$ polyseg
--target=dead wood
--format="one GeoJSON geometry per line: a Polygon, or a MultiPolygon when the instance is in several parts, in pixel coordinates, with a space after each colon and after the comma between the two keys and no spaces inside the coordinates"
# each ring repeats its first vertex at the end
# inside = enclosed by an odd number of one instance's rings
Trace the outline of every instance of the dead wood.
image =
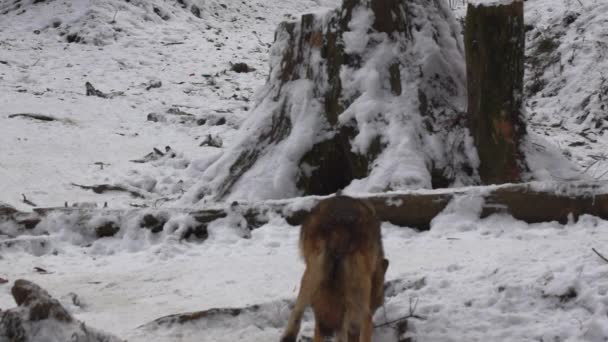
{"type": "Polygon", "coordinates": [[[603,260],[606,262],[608,262],[608,258],[605,257],[601,254],[594,248],[592,248],[592,251],[597,255],[603,260]]]}
{"type": "MultiPolygon", "coordinates": [[[[583,184],[573,185],[568,183],[554,186],[548,190],[535,190],[531,184],[520,184],[497,187],[475,187],[464,190],[457,190],[450,192],[422,194],[418,193],[398,194],[385,194],[368,197],[376,209],[378,217],[382,220],[400,226],[412,227],[422,230],[429,230],[432,219],[445,209],[449,202],[462,197],[479,196],[485,199],[481,214],[482,218],[498,213],[504,213],[528,223],[535,223],[555,221],[566,223],[571,219],[575,220],[582,215],[586,214],[596,216],[603,219],[608,219],[608,193],[597,193],[595,185],[583,184]]],[[[288,223],[295,225],[301,224],[308,212],[304,210],[298,210],[286,216],[288,223]]]]}
{"type": "Polygon", "coordinates": [[[33,207],[37,207],[37,205],[31,201],[27,199],[25,195],[23,194],[22,193],[23,198],[22,202],[33,207]]]}
{"type": "MultiPolygon", "coordinates": [[[[419,230],[430,230],[431,222],[453,200],[457,201],[475,197],[484,199],[480,214],[482,218],[499,213],[510,215],[519,220],[529,223],[535,223],[555,221],[562,223],[577,219],[582,215],[591,215],[608,220],[608,194],[593,184],[579,184],[557,183],[539,190],[532,184],[520,184],[495,187],[473,187],[464,189],[446,190],[442,192],[381,194],[366,197],[375,208],[380,220],[399,226],[415,228],[419,230]]],[[[250,230],[259,227],[267,221],[270,213],[280,214],[291,225],[300,225],[309,213],[306,209],[294,209],[294,205],[302,202],[302,198],[254,203],[235,203],[218,208],[208,208],[199,210],[179,209],[162,209],[170,213],[187,213],[195,218],[198,222],[206,224],[227,216],[231,212],[238,211],[245,218],[250,230]]],[[[52,212],[64,212],[72,214],[76,212],[91,213],[92,211],[111,212],[119,216],[138,209],[126,209],[122,210],[86,208],[57,208],[34,208],[35,213],[42,217],[52,212]]],[[[121,186],[104,184],[92,186],[74,185],[100,194],[109,191],[125,191],[137,197],[144,197],[139,193],[121,186]]],[[[323,197],[311,197],[305,208],[310,208],[323,197]]],[[[5,216],[9,219],[20,214],[12,211],[5,216]]]]}
{"type": "Polygon", "coordinates": [[[110,99],[114,97],[124,95],[124,92],[119,92],[105,93],[95,88],[91,83],[87,81],[85,84],[86,94],[86,96],[94,96],[106,99],[110,99]]]}
{"type": "Polygon", "coordinates": [[[49,122],[54,121],[60,121],[60,120],[54,117],[46,115],[31,113],[19,113],[15,114],[12,114],[7,117],[9,118],[13,118],[22,117],[37,120],[49,122]]]}
{"type": "Polygon", "coordinates": [[[102,194],[108,192],[116,191],[121,192],[127,192],[132,196],[138,198],[145,198],[144,195],[134,190],[128,189],[121,185],[102,184],[89,186],[85,185],[81,185],[74,183],[70,183],[74,186],[87,190],[91,190],[98,194],[102,194]]]}

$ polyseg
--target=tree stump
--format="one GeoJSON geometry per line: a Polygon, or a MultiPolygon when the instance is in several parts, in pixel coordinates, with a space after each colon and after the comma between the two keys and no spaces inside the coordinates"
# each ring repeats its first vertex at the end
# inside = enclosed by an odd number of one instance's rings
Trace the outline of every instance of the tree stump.
{"type": "Polygon", "coordinates": [[[465,88],[464,47],[458,35],[460,28],[448,7],[441,1],[415,0],[344,0],[339,8],[325,13],[304,14],[299,21],[281,23],[275,34],[275,41],[270,51],[270,74],[258,100],[242,129],[244,133],[241,141],[231,146],[202,176],[199,184],[183,197],[189,202],[278,199],[304,195],[327,195],[342,189],[359,192],[381,192],[395,190],[441,187],[453,184],[475,184],[479,181],[475,171],[476,159],[472,161],[468,152],[469,136],[463,114],[466,100],[465,88]]]}
{"type": "Polygon", "coordinates": [[[514,0],[508,4],[475,5],[469,4],[466,17],[465,44],[467,71],[468,103],[468,123],[476,145],[480,161],[479,172],[481,180],[484,184],[496,184],[522,181],[522,173],[526,168],[524,158],[520,143],[526,132],[522,109],[525,36],[523,10],[523,1],[514,0]]]}

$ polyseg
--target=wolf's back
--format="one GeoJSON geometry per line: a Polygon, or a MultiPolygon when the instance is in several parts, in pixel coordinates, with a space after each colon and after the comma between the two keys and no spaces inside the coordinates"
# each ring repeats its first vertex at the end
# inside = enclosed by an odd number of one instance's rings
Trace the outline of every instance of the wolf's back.
{"type": "Polygon", "coordinates": [[[379,222],[376,217],[372,206],[364,201],[345,196],[338,196],[322,201],[316,206],[302,228],[301,235],[301,242],[302,252],[305,258],[314,256],[323,258],[322,263],[327,279],[336,280],[340,275],[343,268],[343,262],[348,256],[358,252],[375,251],[381,247],[379,222]]]}

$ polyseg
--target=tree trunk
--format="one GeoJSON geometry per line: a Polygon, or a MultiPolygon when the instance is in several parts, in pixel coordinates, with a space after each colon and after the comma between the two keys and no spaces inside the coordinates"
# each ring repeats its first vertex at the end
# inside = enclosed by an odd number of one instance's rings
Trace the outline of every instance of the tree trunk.
{"type": "Polygon", "coordinates": [[[520,143],[526,131],[522,110],[523,78],[524,74],[524,51],[525,37],[523,11],[523,1],[515,0],[511,4],[485,6],[469,4],[466,19],[465,42],[467,73],[469,127],[474,138],[480,161],[479,170],[480,178],[484,184],[496,184],[522,181],[522,172],[526,169],[523,152],[520,147],[520,143]]]}

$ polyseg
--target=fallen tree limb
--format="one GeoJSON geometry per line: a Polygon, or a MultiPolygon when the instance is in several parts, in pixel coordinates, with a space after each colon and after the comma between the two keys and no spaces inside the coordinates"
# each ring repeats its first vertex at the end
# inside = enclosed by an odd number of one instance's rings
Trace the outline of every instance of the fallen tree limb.
{"type": "Polygon", "coordinates": [[[9,118],[13,118],[22,117],[36,120],[49,122],[54,121],[58,121],[60,120],[56,118],[51,116],[39,114],[31,113],[18,113],[16,114],[12,114],[7,117],[9,118]]]}
{"type": "Polygon", "coordinates": [[[22,202],[28,205],[33,207],[37,207],[37,205],[33,202],[28,199],[27,198],[25,195],[26,194],[22,194],[23,199],[22,202]]]}
{"type": "Polygon", "coordinates": [[[108,192],[116,191],[121,192],[127,192],[132,196],[138,198],[145,198],[144,195],[136,191],[128,189],[126,187],[119,185],[104,184],[96,185],[89,186],[72,183],[72,185],[86,190],[91,190],[98,194],[102,194],[108,192]]]}
{"type": "Polygon", "coordinates": [[[605,257],[601,254],[594,248],[592,248],[592,251],[602,259],[603,261],[608,262],[608,258],[605,257]]]}

